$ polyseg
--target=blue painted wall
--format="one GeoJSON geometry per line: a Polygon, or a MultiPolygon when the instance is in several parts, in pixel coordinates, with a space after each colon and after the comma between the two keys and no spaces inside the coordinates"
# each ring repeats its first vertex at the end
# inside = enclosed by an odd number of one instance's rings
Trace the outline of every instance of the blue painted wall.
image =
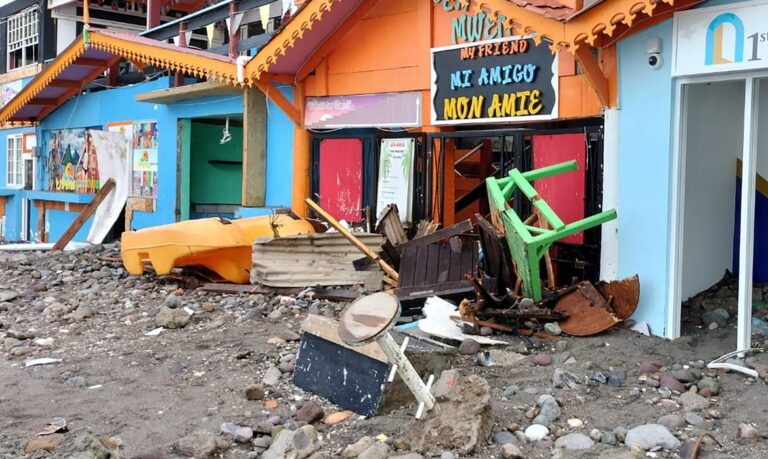
{"type": "MultiPolygon", "coordinates": [[[[83,95],[67,102],[42,121],[38,129],[38,143],[44,153],[47,149],[46,140],[48,130],[66,129],[97,126],[105,128],[107,123],[122,121],[156,120],[158,124],[159,160],[158,198],[156,212],[134,212],[132,227],[136,229],[176,222],[177,176],[177,125],[179,119],[217,116],[242,113],[242,96],[234,95],[185,101],[169,105],[134,102],[137,94],[170,87],[170,78],[164,77],[155,81],[83,95]]],[[[267,181],[266,200],[267,207],[289,207],[291,203],[293,142],[293,123],[271,102],[268,106],[267,160],[267,181]]],[[[75,217],[75,212],[48,211],[48,229],[51,240],[57,239],[75,217]]],[[[16,239],[19,232],[20,214],[18,199],[14,199],[9,206],[6,228],[7,239],[16,239]]],[[[0,149],[0,174],[5,172],[5,144],[0,149]]],[[[74,239],[78,241],[85,240],[88,225],[74,239]]],[[[38,178],[43,178],[44,172],[41,168],[44,161],[40,161],[38,168],[38,178]]],[[[288,97],[293,97],[289,86],[280,90],[288,97]]],[[[31,228],[36,228],[36,213],[32,212],[31,228]]],[[[262,213],[264,209],[249,209],[251,213],[262,213]]],[[[0,133],[10,133],[16,131],[7,130],[0,133]]],[[[38,180],[41,185],[45,180],[38,180]]]]}
{"type": "MultiPolygon", "coordinates": [[[[20,218],[21,214],[21,200],[16,196],[9,197],[5,207],[5,215],[2,236],[4,239],[9,241],[18,240],[21,232],[20,218]]],[[[7,137],[11,135],[34,132],[34,128],[16,128],[14,129],[0,129],[0,190],[9,190],[7,183],[7,137]]],[[[19,191],[13,190],[16,195],[19,191]]]]}
{"type": "Polygon", "coordinates": [[[618,274],[620,278],[639,274],[641,285],[640,303],[633,319],[647,322],[655,335],[664,335],[666,326],[668,283],[668,247],[670,231],[671,153],[673,82],[671,75],[672,21],[670,20],[645,30],[622,41],[618,44],[620,130],[619,135],[619,173],[618,274]],[[650,69],[647,63],[646,41],[650,38],[662,38],[664,66],[658,70],[650,69]]]}

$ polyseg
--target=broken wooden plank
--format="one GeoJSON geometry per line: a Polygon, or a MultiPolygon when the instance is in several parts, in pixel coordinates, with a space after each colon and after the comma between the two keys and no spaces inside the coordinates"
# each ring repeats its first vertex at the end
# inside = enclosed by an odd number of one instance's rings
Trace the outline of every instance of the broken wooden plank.
{"type": "Polygon", "coordinates": [[[396,204],[389,204],[382,213],[375,227],[376,232],[383,234],[395,247],[408,241],[404,228],[403,228],[398,208],[396,204]]]}
{"type": "Polygon", "coordinates": [[[257,285],[229,284],[230,283],[205,283],[199,288],[202,290],[207,292],[233,294],[245,293],[254,294],[261,294],[272,293],[272,290],[264,288],[263,286],[257,285]]]}
{"type": "Polygon", "coordinates": [[[93,199],[79,214],[53,247],[52,251],[60,251],[67,245],[104,200],[116,187],[115,179],[109,178],[105,184],[103,184],[93,199]]]}
{"type": "Polygon", "coordinates": [[[322,287],[314,287],[312,291],[316,299],[334,301],[351,301],[361,296],[361,293],[353,290],[320,288],[322,287]]]}
{"type": "Polygon", "coordinates": [[[403,247],[409,247],[427,245],[439,242],[446,239],[471,231],[473,227],[470,220],[466,220],[452,226],[422,237],[416,238],[398,247],[402,250],[403,247]]]}
{"type": "Polygon", "coordinates": [[[427,285],[421,285],[406,287],[398,287],[394,292],[398,299],[403,300],[407,300],[424,299],[433,296],[451,296],[461,294],[468,294],[474,292],[474,286],[471,281],[465,280],[461,281],[456,281],[427,285]]]}
{"type": "Polygon", "coordinates": [[[309,314],[301,326],[302,331],[306,332],[343,347],[350,349],[384,363],[388,363],[386,355],[377,343],[373,342],[365,345],[352,348],[344,343],[339,336],[338,331],[338,322],[332,319],[320,315],[309,314]]]}
{"type": "Polygon", "coordinates": [[[379,257],[377,252],[372,250],[364,244],[354,235],[310,198],[304,200],[311,209],[325,220],[364,254],[379,264],[379,265],[392,279],[397,280],[399,276],[396,270],[379,257]]]}
{"type": "Polygon", "coordinates": [[[430,221],[424,221],[418,222],[417,227],[416,234],[414,235],[414,239],[420,238],[431,234],[438,230],[440,224],[430,221]]]}

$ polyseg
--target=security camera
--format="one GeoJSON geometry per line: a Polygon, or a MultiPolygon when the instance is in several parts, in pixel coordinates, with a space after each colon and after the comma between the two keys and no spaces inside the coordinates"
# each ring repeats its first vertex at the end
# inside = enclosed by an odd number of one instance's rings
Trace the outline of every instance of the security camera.
{"type": "Polygon", "coordinates": [[[651,69],[656,70],[660,69],[662,67],[663,63],[663,59],[661,54],[659,53],[652,53],[648,55],[648,65],[651,69]]]}

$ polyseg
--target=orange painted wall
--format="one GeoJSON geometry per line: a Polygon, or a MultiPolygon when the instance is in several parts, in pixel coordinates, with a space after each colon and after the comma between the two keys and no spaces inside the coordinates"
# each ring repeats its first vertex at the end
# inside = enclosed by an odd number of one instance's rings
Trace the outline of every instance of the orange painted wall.
{"type": "MultiPolygon", "coordinates": [[[[452,45],[452,18],[458,16],[458,12],[445,12],[440,4],[422,0],[382,0],[348,34],[342,41],[315,70],[315,74],[306,78],[306,96],[321,96],[410,91],[423,91],[424,120],[430,120],[429,104],[431,77],[430,48],[452,45]]],[[[572,55],[568,53],[559,53],[560,86],[559,118],[598,116],[602,111],[597,95],[582,75],[576,75],[576,65],[572,55]]]]}

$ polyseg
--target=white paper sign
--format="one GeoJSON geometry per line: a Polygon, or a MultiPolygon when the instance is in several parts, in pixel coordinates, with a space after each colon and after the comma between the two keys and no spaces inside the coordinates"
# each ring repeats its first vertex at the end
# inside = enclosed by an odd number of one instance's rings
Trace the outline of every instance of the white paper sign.
{"type": "Polygon", "coordinates": [[[685,76],[761,69],[768,68],[768,2],[761,0],[756,2],[738,3],[730,5],[699,9],[676,13],[674,19],[673,72],[673,76],[685,76]]]}
{"type": "Polygon", "coordinates": [[[391,139],[382,139],[380,151],[379,174],[377,192],[377,204],[376,208],[380,211],[390,204],[396,204],[403,224],[411,220],[412,212],[413,177],[415,144],[415,138],[393,138],[391,139]]]}

